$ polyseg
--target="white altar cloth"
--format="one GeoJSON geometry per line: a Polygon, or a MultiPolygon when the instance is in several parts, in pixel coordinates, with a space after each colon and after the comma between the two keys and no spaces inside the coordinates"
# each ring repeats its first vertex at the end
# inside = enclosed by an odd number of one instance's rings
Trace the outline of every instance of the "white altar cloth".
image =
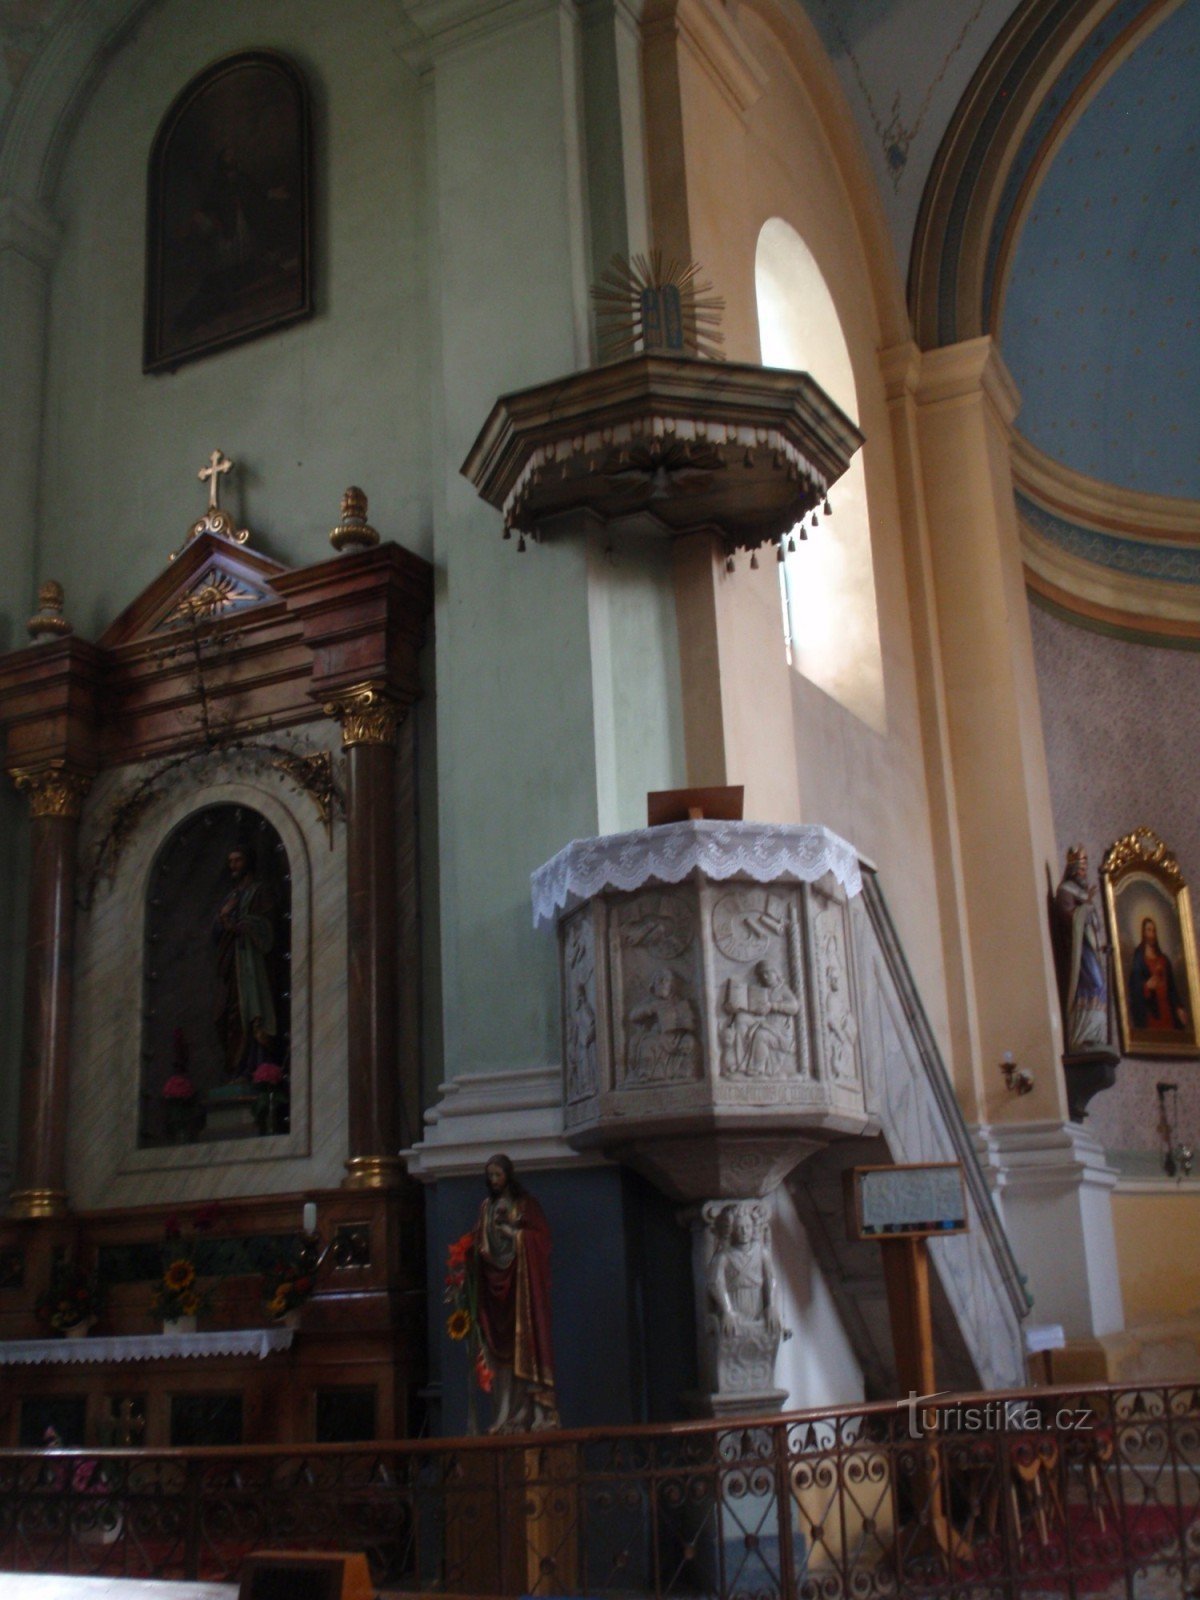
{"type": "Polygon", "coordinates": [[[713,880],[745,876],[762,883],[781,881],[813,882],[831,871],[848,895],[857,895],[862,887],[858,853],[854,846],[823,826],[703,820],[676,823],[572,842],[531,875],[534,927],[553,926],[558,914],[606,889],[631,891],[652,880],[677,884],[697,869],[713,880]]]}
{"type": "Polygon", "coordinates": [[[263,1329],[235,1329],[204,1332],[0,1341],[0,1365],[61,1364],[80,1364],[236,1355],[257,1355],[259,1359],[290,1347],[294,1337],[294,1329],[276,1327],[263,1329]]]}

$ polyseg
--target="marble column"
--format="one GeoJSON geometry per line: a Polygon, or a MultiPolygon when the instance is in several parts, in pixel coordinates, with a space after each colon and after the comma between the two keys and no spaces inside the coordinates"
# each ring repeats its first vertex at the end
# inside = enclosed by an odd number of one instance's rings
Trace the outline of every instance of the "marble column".
{"type": "Polygon", "coordinates": [[[16,787],[28,794],[32,820],[30,877],[16,1186],[10,1200],[10,1214],[20,1217],[53,1217],[67,1211],[65,1168],[74,920],[75,857],[80,812],[91,778],[60,761],[42,768],[11,771],[16,787]]]}
{"type": "Polygon", "coordinates": [[[398,958],[396,736],[403,708],[377,685],[367,683],[342,692],[325,707],[341,724],[346,760],[347,855],[348,1149],[346,1188],[387,1188],[402,1180],[398,1054],[398,958]]]}

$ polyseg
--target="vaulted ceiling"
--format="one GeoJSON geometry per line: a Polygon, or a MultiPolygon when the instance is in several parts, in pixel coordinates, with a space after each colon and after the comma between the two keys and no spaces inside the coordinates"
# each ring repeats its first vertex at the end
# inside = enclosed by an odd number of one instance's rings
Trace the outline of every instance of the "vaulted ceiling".
{"type": "Polygon", "coordinates": [[[1130,490],[1200,499],[1200,118],[1200,5],[1191,2],[1166,15],[1096,91],[1055,150],[1036,192],[1028,197],[1007,283],[995,287],[991,318],[1022,394],[1021,432],[1039,449],[1071,469],[1130,490]]]}
{"type": "MultiPolygon", "coordinates": [[[[1045,598],[1103,625],[1126,626],[1200,643],[1200,203],[1200,0],[800,0],[819,33],[858,124],[891,228],[898,271],[909,269],[914,326],[925,345],[985,332],[995,334],[1023,397],[1017,477],[1032,581],[1045,598]],[[941,204],[941,232],[931,248],[931,222],[941,204]]],[[[23,83],[87,8],[68,0],[0,0],[0,146],[23,83]]]]}

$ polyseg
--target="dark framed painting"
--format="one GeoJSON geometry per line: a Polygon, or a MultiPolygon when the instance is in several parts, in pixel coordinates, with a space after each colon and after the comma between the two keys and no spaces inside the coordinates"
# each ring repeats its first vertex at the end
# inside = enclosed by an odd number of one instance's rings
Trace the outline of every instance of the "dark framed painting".
{"type": "Polygon", "coordinates": [[[143,370],[157,373],[312,315],[311,250],[311,140],[308,92],[298,68],[282,54],[254,50],[220,60],[193,79],[175,99],[159,127],[151,153],[148,178],[146,283],[143,370]]]}
{"type": "Polygon", "coordinates": [[[1111,947],[1123,1054],[1144,1057],[1200,1057],[1196,1010],[1200,987],[1189,890],[1173,854],[1152,830],[1142,826],[1114,843],[1106,853],[1101,868],[1111,947]]]}

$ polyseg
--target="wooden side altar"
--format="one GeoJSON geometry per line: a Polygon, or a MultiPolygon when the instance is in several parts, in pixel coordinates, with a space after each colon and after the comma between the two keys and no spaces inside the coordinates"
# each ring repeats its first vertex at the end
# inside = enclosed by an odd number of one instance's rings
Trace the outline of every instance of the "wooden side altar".
{"type": "MultiPolygon", "coordinates": [[[[420,694],[418,656],[432,609],[431,568],[367,527],[361,491],[348,491],[334,559],[293,571],[253,549],[217,500],[218,452],[213,457],[208,513],[194,524],[182,551],[93,644],[63,621],[61,591],[46,585],[31,647],[0,656],[0,723],[6,772],[30,804],[30,877],[16,1182],[0,1232],[0,1340],[37,1336],[34,1306],[56,1259],[99,1270],[112,1284],[98,1332],[150,1332],[150,1262],[176,1219],[219,1197],[228,1259],[206,1278],[219,1288],[209,1325],[261,1326],[261,1266],[298,1239],[305,1200],[315,1201],[325,1258],[293,1348],[260,1361],[149,1363],[129,1374],[91,1365],[22,1368],[25,1395],[82,1394],[91,1444],[109,1399],[136,1390],[144,1402],[145,1443],[170,1443],[170,1396],[198,1388],[243,1393],[244,1439],[315,1438],[318,1389],[370,1389],[376,1438],[406,1433],[424,1375],[420,1197],[398,1159],[418,1113],[414,738],[405,716],[420,694]],[[221,828],[239,830],[228,853],[233,886],[187,875],[190,863],[224,857],[221,828]],[[270,842],[275,900],[260,886],[251,837],[270,842]],[[154,886],[172,873],[189,899],[180,910],[154,886]],[[259,906],[269,929],[257,958],[250,947],[259,906]],[[208,1004],[220,981],[226,984],[224,1020],[208,1004]],[[164,1045],[178,1004],[173,1060],[164,1045]],[[168,1102],[181,1081],[190,1098],[168,1102]]],[[[0,1407],[0,1444],[16,1444],[23,1424],[11,1401],[0,1407]]]]}

